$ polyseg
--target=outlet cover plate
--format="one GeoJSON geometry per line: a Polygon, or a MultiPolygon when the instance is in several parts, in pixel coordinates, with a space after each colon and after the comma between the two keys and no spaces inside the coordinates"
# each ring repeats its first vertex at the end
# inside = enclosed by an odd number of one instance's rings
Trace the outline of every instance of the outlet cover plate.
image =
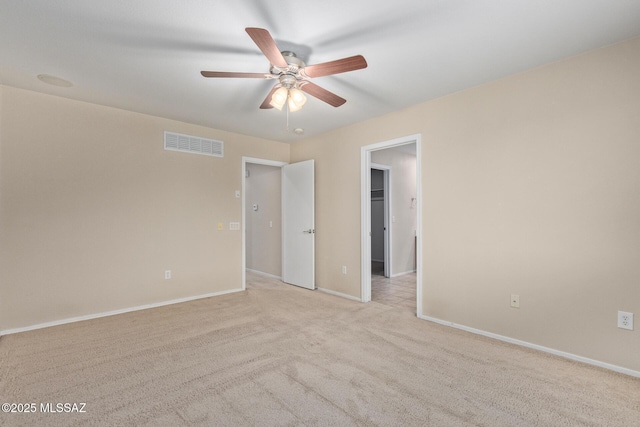
{"type": "Polygon", "coordinates": [[[618,328],[630,330],[633,330],[633,313],[621,311],[618,311],[618,328]]]}
{"type": "Polygon", "coordinates": [[[510,306],[513,308],[520,308],[519,295],[515,294],[513,294],[511,295],[510,306]]]}

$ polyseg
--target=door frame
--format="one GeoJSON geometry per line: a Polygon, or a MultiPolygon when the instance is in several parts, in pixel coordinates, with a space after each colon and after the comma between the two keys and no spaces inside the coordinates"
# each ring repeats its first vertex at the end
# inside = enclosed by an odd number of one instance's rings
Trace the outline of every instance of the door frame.
{"type": "MultiPolygon", "coordinates": [[[[392,225],[391,196],[391,167],[386,165],[371,163],[371,169],[382,170],[383,172],[383,188],[384,196],[383,200],[384,206],[384,255],[383,259],[384,265],[384,277],[390,277],[392,269],[391,264],[392,257],[391,255],[392,247],[391,243],[392,233],[392,225]]],[[[369,199],[369,203],[371,204],[371,199],[369,199]]]]}
{"type": "Polygon", "coordinates": [[[242,239],[242,275],[241,280],[242,284],[241,289],[246,291],[246,202],[246,167],[247,163],[265,165],[283,168],[282,167],[288,164],[288,162],[284,162],[264,159],[242,156],[242,169],[241,191],[242,211],[241,221],[242,239]]]}
{"type": "Polygon", "coordinates": [[[371,152],[403,145],[416,143],[416,193],[417,201],[416,206],[417,210],[416,227],[417,240],[416,255],[417,260],[416,265],[416,312],[418,317],[423,316],[422,301],[422,233],[422,187],[421,170],[422,166],[421,151],[421,134],[414,134],[361,147],[361,301],[365,303],[371,301],[371,240],[370,236],[371,222],[370,216],[371,180],[370,170],[371,166],[371,152]]]}

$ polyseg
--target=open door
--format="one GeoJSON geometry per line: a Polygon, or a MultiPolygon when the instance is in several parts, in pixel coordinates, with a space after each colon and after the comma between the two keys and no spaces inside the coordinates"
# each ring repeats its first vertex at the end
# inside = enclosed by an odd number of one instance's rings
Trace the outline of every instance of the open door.
{"type": "Polygon", "coordinates": [[[283,236],[282,243],[282,280],[286,283],[310,289],[315,289],[315,254],[314,185],[314,159],[288,165],[282,166],[282,223],[283,236]]]}

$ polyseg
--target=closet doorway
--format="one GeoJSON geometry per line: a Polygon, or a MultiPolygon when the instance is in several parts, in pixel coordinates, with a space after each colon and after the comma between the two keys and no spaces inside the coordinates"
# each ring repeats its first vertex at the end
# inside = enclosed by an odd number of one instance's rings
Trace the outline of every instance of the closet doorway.
{"type": "Polygon", "coordinates": [[[421,227],[421,159],[420,134],[405,137],[361,147],[362,194],[361,269],[361,301],[366,302],[372,301],[372,288],[375,288],[376,302],[412,310],[417,316],[422,314],[421,294],[422,266],[421,248],[422,244],[421,227]],[[388,167],[388,187],[384,197],[388,202],[386,235],[388,261],[384,265],[386,271],[384,275],[376,275],[374,269],[381,253],[374,248],[381,246],[376,231],[379,227],[380,209],[376,207],[376,199],[382,198],[376,183],[379,178],[379,173],[371,170],[381,166],[388,167]]]}
{"type": "Polygon", "coordinates": [[[389,221],[390,203],[391,196],[389,192],[390,186],[390,167],[384,165],[372,164],[370,169],[371,173],[371,253],[371,274],[377,276],[390,277],[391,265],[390,243],[391,225],[389,221]]]}

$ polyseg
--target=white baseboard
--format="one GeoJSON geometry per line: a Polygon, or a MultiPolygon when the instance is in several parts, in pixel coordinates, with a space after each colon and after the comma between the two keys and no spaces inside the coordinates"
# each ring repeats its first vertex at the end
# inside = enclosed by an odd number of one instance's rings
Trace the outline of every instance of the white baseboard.
{"type": "Polygon", "coordinates": [[[94,314],[63,319],[24,327],[5,330],[0,331],[0,336],[23,332],[76,322],[88,320],[115,315],[169,305],[186,302],[194,300],[218,296],[242,291],[242,289],[234,289],[230,290],[183,298],[156,303],[116,310],[94,314]]]}
{"type": "Polygon", "coordinates": [[[280,276],[273,275],[268,273],[256,270],[250,269],[247,268],[246,271],[249,272],[259,275],[263,276],[268,277],[279,280],[282,280],[282,277],[280,276]]]}
{"type": "Polygon", "coordinates": [[[640,378],[640,371],[637,371],[588,358],[558,350],[516,339],[481,330],[462,325],[432,317],[421,315],[419,313],[418,318],[446,326],[451,327],[487,337],[533,349],[541,351],[572,360],[588,364],[613,371],[640,378]]]}
{"type": "Polygon", "coordinates": [[[409,274],[416,273],[416,270],[411,270],[409,271],[393,274],[389,277],[393,278],[409,274]]]}
{"type": "Polygon", "coordinates": [[[350,295],[335,291],[323,288],[317,288],[317,290],[326,293],[336,296],[356,301],[361,302],[363,301],[360,298],[356,297],[350,295]]]}

